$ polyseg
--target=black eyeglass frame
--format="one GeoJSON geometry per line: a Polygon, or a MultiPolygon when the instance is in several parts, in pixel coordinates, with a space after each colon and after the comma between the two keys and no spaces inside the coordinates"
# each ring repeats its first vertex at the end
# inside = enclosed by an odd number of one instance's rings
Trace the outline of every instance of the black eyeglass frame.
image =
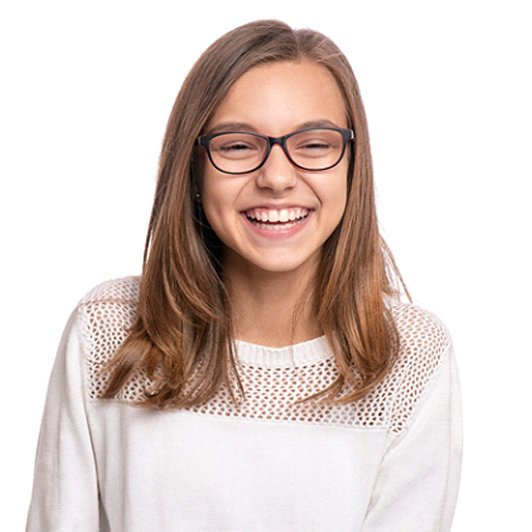
{"type": "Polygon", "coordinates": [[[344,156],[348,142],[352,142],[355,138],[354,129],[330,127],[310,127],[297,130],[280,137],[272,137],[258,133],[247,131],[226,131],[200,136],[196,138],[196,145],[202,146],[206,151],[211,164],[220,172],[231,175],[242,175],[254,172],[262,167],[266,162],[274,145],[280,145],[284,153],[290,162],[296,167],[303,170],[319,172],[328,170],[338,165],[344,156]],[[211,154],[210,147],[211,140],[222,135],[233,134],[238,134],[243,133],[264,139],[267,143],[262,162],[255,167],[249,170],[238,172],[232,172],[224,170],[215,163],[211,154]],[[298,134],[314,130],[327,130],[341,132],[343,143],[342,149],[337,161],[333,164],[323,168],[316,169],[303,166],[295,162],[290,155],[287,148],[286,143],[288,139],[298,134]]]}

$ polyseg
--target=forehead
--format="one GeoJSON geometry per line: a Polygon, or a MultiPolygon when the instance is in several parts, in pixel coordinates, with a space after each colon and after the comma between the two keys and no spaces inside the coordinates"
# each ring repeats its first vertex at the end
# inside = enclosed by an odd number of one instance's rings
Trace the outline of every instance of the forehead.
{"type": "Polygon", "coordinates": [[[347,127],[345,103],[337,83],[332,74],[323,65],[305,60],[296,62],[286,61],[267,64],[254,67],[237,80],[220,103],[208,125],[209,130],[223,127],[224,124],[239,123],[249,124],[253,129],[272,135],[280,135],[309,122],[330,122],[342,127],[347,127]]]}

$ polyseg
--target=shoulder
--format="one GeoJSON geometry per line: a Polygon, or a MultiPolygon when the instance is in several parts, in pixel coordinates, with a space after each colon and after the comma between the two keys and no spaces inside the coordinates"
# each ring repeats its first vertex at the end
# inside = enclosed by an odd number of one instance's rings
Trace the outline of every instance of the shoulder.
{"type": "Polygon", "coordinates": [[[83,297],[78,304],[78,317],[80,321],[85,342],[89,342],[89,348],[96,342],[105,342],[114,344],[121,343],[125,338],[121,338],[132,324],[137,312],[140,286],[140,277],[125,277],[104,282],[96,286],[83,297]]]}
{"type": "Polygon", "coordinates": [[[105,384],[105,379],[100,378],[100,371],[111,359],[128,336],[137,314],[140,286],[140,277],[125,277],[104,282],[96,286],[83,297],[78,304],[77,311],[83,356],[88,373],[89,387],[89,397],[94,398],[98,397],[105,384]]]}
{"type": "Polygon", "coordinates": [[[93,350],[94,344],[105,343],[117,346],[125,339],[125,335],[132,324],[137,313],[140,285],[140,277],[125,277],[104,282],[98,285],[88,292],[79,302],[77,308],[83,335],[90,351],[93,350]]]}
{"type": "Polygon", "coordinates": [[[441,369],[451,355],[452,343],[448,329],[436,315],[414,304],[396,301],[391,301],[389,307],[398,334],[399,346],[399,352],[394,364],[388,376],[387,380],[394,390],[394,401],[391,428],[392,432],[399,433],[409,425],[419,405],[427,394],[432,382],[437,379],[441,369]]]}
{"type": "Polygon", "coordinates": [[[408,303],[396,300],[389,301],[389,308],[399,337],[401,356],[428,361],[431,360],[436,361],[442,356],[451,344],[450,335],[446,327],[436,315],[412,303],[408,303]]]}
{"type": "Polygon", "coordinates": [[[78,306],[84,306],[101,303],[120,304],[126,305],[131,304],[137,305],[139,296],[140,284],[140,277],[136,276],[132,276],[106,281],[99,284],[88,292],[80,301],[78,306]]]}

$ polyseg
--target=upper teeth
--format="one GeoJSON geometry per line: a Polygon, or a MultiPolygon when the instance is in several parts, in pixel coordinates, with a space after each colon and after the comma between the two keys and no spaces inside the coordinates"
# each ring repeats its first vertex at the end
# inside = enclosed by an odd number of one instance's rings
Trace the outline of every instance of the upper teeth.
{"type": "Polygon", "coordinates": [[[295,208],[273,209],[257,209],[259,208],[246,211],[246,215],[250,218],[264,222],[284,222],[293,221],[305,217],[308,213],[308,209],[304,208],[295,208]]]}

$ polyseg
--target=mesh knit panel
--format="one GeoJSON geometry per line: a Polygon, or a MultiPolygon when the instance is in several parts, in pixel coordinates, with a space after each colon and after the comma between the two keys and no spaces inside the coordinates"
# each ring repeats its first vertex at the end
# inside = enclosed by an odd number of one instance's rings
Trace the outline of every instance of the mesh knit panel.
{"type": "MultiPolygon", "coordinates": [[[[239,361],[238,369],[246,397],[236,404],[231,400],[228,390],[222,387],[208,403],[188,409],[200,414],[292,422],[330,424],[370,428],[385,428],[397,434],[407,425],[429,382],[437,370],[449,347],[449,338],[444,327],[433,315],[412,305],[396,302],[391,308],[400,336],[401,345],[399,357],[391,371],[379,385],[362,399],[347,405],[333,406],[314,401],[299,404],[295,402],[328,387],[339,375],[333,356],[325,350],[320,360],[299,364],[262,364],[239,361]]],[[[124,341],[134,320],[138,300],[139,278],[131,277],[105,283],[97,287],[81,301],[79,309],[82,322],[83,339],[88,363],[88,394],[91,399],[99,400],[107,383],[107,376],[100,371],[124,341]]],[[[142,400],[144,391],[150,383],[145,375],[138,375],[127,383],[116,397],[117,400],[133,403],[142,400]]]]}
{"type": "MultiPolygon", "coordinates": [[[[134,322],[139,294],[139,278],[132,277],[113,281],[109,281],[98,286],[79,302],[82,322],[82,339],[86,349],[89,375],[88,391],[91,398],[95,399],[101,397],[108,383],[109,375],[101,371],[127,337],[129,329],[134,322]]],[[[139,376],[128,383],[116,398],[120,400],[135,402],[143,396],[143,391],[148,382],[147,378],[139,376]]]]}

